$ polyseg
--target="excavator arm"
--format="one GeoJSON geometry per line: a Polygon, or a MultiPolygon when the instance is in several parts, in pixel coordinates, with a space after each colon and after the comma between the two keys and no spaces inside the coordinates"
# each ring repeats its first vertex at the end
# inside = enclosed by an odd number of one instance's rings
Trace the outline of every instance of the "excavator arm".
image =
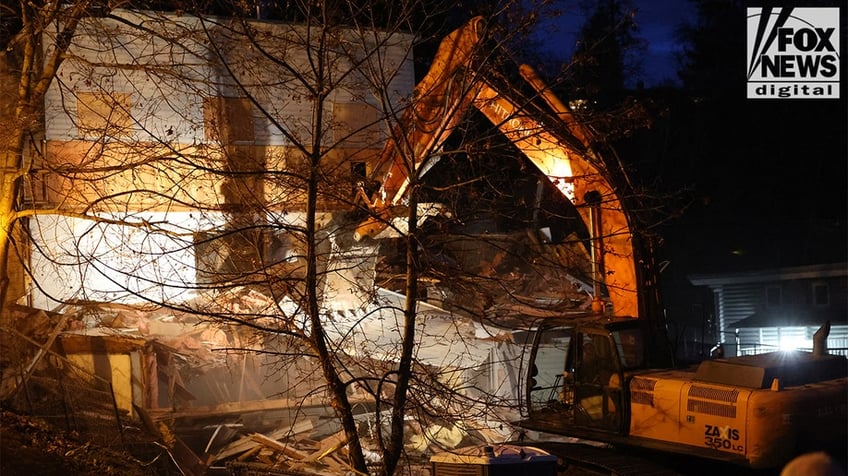
{"type": "Polygon", "coordinates": [[[605,283],[614,316],[638,316],[637,282],[632,240],[628,219],[620,200],[602,165],[590,148],[589,133],[575,120],[570,111],[542,83],[529,66],[521,66],[522,75],[546,101],[572,139],[568,141],[507,96],[503,94],[481,74],[469,68],[476,50],[481,46],[484,23],[482,17],[476,17],[444,39],[437,51],[433,66],[416,88],[414,102],[406,111],[383,150],[375,170],[382,173],[380,187],[368,204],[373,216],[358,226],[354,238],[360,240],[367,236],[374,236],[387,227],[394,208],[403,205],[410,177],[428,170],[439,146],[444,142],[471,107],[478,109],[494,125],[574,204],[593,236],[598,257],[603,263],[604,274],[595,278],[605,283]]]}
{"type": "Polygon", "coordinates": [[[381,175],[379,189],[366,202],[373,215],[358,226],[354,233],[355,240],[376,235],[387,227],[392,215],[392,209],[402,205],[411,177],[422,173],[432,166],[435,159],[433,152],[437,150],[463,118],[475,96],[475,80],[471,71],[466,68],[482,41],[484,24],[482,17],[476,17],[444,38],[440,44],[430,70],[415,88],[411,105],[405,109],[400,119],[396,124],[377,161],[373,171],[381,175]]]}

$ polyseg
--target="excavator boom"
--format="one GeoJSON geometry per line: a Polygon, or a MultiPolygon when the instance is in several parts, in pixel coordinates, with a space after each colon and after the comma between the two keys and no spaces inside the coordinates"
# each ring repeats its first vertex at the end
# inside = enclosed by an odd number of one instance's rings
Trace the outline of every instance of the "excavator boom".
{"type": "Polygon", "coordinates": [[[386,228],[392,216],[392,209],[403,203],[410,178],[427,170],[436,156],[437,151],[472,106],[478,109],[575,205],[587,226],[591,226],[591,208],[586,202],[586,196],[600,197],[601,220],[598,229],[602,235],[593,238],[604,244],[601,253],[604,271],[603,280],[608,292],[613,315],[638,317],[639,311],[632,239],[628,218],[598,156],[590,146],[588,132],[574,118],[572,114],[541,82],[529,66],[521,66],[522,74],[554,110],[560,124],[544,124],[487,80],[482,72],[473,69],[475,55],[482,44],[485,23],[482,17],[476,17],[441,41],[430,71],[416,87],[414,100],[394,129],[381,154],[375,170],[381,175],[380,187],[369,204],[373,216],[358,226],[354,236],[356,240],[376,235],[386,228]],[[572,136],[570,141],[560,139],[565,134],[572,136]]]}
{"type": "MultiPolygon", "coordinates": [[[[636,275],[629,222],[615,190],[607,179],[600,163],[588,147],[582,150],[558,139],[546,125],[524,111],[506,96],[500,93],[488,82],[482,80],[473,105],[485,115],[576,207],[584,222],[591,228],[591,204],[587,202],[587,197],[599,196],[602,213],[598,229],[600,236],[593,237],[603,243],[603,266],[607,273],[602,278],[607,288],[613,308],[612,314],[618,316],[639,316],[636,288],[636,275]]],[[[568,128],[574,130],[576,122],[568,128]]],[[[525,71],[529,71],[529,66],[524,66],[525,71]]]]}
{"type": "Polygon", "coordinates": [[[395,125],[374,167],[375,172],[381,175],[379,188],[368,205],[372,212],[372,217],[360,224],[353,234],[356,241],[376,235],[387,227],[392,208],[401,204],[405,197],[410,178],[426,170],[434,159],[434,153],[447,138],[463,117],[474,95],[472,91],[474,84],[473,74],[464,68],[471,60],[481,42],[484,25],[482,17],[476,17],[444,38],[440,44],[431,67],[425,76],[415,87],[411,104],[404,111],[400,120],[395,125]]]}

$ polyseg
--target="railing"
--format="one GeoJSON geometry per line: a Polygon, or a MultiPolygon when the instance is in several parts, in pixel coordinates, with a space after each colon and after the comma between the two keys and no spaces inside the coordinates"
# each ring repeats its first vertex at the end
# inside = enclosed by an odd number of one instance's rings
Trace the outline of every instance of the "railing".
{"type": "MultiPolygon", "coordinates": [[[[755,343],[757,344],[750,344],[740,343],[738,346],[738,355],[755,355],[780,350],[777,346],[755,343]]],[[[830,347],[826,350],[828,354],[845,356],[848,357],[848,348],[842,347],[834,348],[830,347]]],[[[813,348],[799,348],[795,350],[811,352],[813,348]]]]}

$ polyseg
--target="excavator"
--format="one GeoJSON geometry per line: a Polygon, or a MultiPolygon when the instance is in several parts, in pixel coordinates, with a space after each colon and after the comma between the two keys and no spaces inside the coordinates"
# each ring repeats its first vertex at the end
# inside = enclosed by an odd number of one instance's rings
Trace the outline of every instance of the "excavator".
{"type": "Polygon", "coordinates": [[[848,362],[845,357],[826,353],[827,323],[817,332],[813,352],[777,352],[706,360],[691,368],[677,368],[662,317],[649,250],[631,230],[631,217],[621,196],[629,185],[601,153],[605,150],[578,117],[552,93],[528,65],[518,68],[524,79],[544,102],[547,114],[530,113],[527,105],[511,98],[510,92],[475,65],[484,43],[486,21],[478,16],[443,39],[428,73],[416,87],[415,98],[383,149],[374,171],[380,185],[373,194],[360,193],[372,214],[356,228],[355,240],[381,236],[404,207],[410,179],[424,175],[438,157],[438,149],[472,107],[479,111],[540,170],[577,209],[591,236],[589,247],[593,270],[593,294],[590,310],[535,319],[527,325],[533,336],[526,368],[526,386],[521,393],[522,419],[516,424],[530,434],[539,435],[532,444],[542,445],[546,435],[575,438],[621,448],[640,449],[717,460],[752,469],[779,468],[796,455],[819,450],[829,451],[844,462],[848,440],[848,362]]]}

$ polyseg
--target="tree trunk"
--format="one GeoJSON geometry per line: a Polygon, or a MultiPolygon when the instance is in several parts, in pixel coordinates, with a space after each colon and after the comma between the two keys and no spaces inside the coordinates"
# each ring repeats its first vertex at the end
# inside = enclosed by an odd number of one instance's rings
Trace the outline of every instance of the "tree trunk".
{"type": "Polygon", "coordinates": [[[11,278],[9,274],[9,257],[14,226],[17,220],[16,200],[21,173],[21,161],[23,145],[23,135],[21,131],[15,131],[9,148],[3,152],[3,168],[0,172],[2,179],[0,190],[0,315],[5,315],[6,302],[11,278]]]}
{"type": "MultiPolygon", "coordinates": [[[[417,311],[418,266],[417,205],[416,191],[417,187],[414,181],[410,185],[409,201],[408,230],[406,238],[406,296],[404,314],[404,325],[401,346],[401,356],[397,371],[397,379],[391,418],[391,434],[384,453],[384,476],[391,476],[395,472],[404,447],[404,424],[406,411],[407,394],[412,373],[413,352],[415,347],[415,330],[417,311]]],[[[409,174],[414,177],[416,170],[409,174]]]]}

